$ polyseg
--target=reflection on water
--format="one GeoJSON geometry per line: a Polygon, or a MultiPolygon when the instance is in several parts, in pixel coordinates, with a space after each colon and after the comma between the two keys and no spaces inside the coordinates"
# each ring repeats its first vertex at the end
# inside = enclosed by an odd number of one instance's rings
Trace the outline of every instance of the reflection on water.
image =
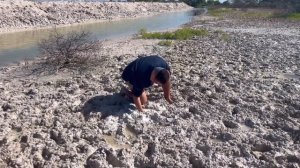
{"type": "MultiPolygon", "coordinates": [[[[126,19],[115,21],[109,21],[97,23],[86,24],[82,24],[71,26],[56,28],[60,32],[65,33],[73,31],[78,31],[82,30],[87,31],[92,33],[92,38],[99,40],[119,38],[128,36],[137,33],[141,28],[145,28],[149,31],[160,31],[172,28],[176,28],[185,23],[189,22],[192,16],[192,11],[185,11],[183,12],[175,12],[148,17],[144,17],[135,19],[126,19]]],[[[24,60],[24,58],[32,58],[38,55],[37,43],[42,39],[47,38],[49,34],[53,28],[51,29],[43,29],[12,33],[4,34],[0,34],[0,66],[9,63],[24,60]]]]}
{"type": "Polygon", "coordinates": [[[37,38],[45,38],[46,36],[46,34],[45,33],[41,33],[41,31],[30,31],[26,32],[21,32],[6,34],[1,35],[0,38],[0,42],[1,50],[3,51],[14,48],[17,49],[22,48],[26,48],[26,46],[27,46],[38,40],[37,38]],[[33,37],[35,38],[30,38],[33,37]]]}
{"type": "Polygon", "coordinates": [[[116,138],[112,135],[103,135],[104,139],[108,146],[112,147],[111,148],[116,150],[117,149],[123,149],[121,148],[127,149],[131,148],[130,145],[126,144],[119,144],[116,138]]]}
{"type": "Polygon", "coordinates": [[[292,73],[285,73],[278,75],[279,78],[284,79],[289,79],[300,80],[300,76],[292,73]]]}

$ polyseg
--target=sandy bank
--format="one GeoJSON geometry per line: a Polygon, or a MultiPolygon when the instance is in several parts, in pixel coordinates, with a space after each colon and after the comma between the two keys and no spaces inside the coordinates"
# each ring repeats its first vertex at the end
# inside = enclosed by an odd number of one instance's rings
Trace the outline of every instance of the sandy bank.
{"type": "Polygon", "coordinates": [[[182,10],[191,9],[191,7],[183,3],[154,3],[136,2],[132,3],[118,2],[72,2],[36,2],[17,0],[19,1],[1,1],[0,6],[0,33],[37,28],[40,28],[52,26],[59,26],[73,24],[120,19],[123,18],[130,18],[153,15],[158,13],[182,10]]]}

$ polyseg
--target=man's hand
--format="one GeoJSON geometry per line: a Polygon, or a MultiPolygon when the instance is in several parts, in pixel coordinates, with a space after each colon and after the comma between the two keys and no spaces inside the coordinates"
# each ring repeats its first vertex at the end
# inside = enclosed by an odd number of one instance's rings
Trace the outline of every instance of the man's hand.
{"type": "Polygon", "coordinates": [[[140,97],[133,96],[133,98],[136,108],[141,112],[143,112],[143,107],[141,103],[140,97]]]}
{"type": "Polygon", "coordinates": [[[171,84],[170,80],[163,85],[162,86],[164,94],[165,99],[171,104],[173,103],[173,100],[171,98],[171,84]]]}

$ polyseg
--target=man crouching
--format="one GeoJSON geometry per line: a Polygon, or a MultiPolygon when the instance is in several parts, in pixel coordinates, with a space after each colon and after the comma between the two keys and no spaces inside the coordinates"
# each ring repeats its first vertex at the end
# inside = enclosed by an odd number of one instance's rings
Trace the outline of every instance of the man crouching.
{"type": "Polygon", "coordinates": [[[127,65],[122,74],[122,79],[126,81],[130,86],[129,92],[132,96],[137,109],[142,112],[147,102],[147,97],[146,93],[144,89],[149,87],[155,84],[161,85],[163,90],[165,99],[170,103],[172,103],[171,94],[171,89],[170,74],[171,76],[170,68],[166,61],[162,58],[153,54],[152,56],[148,56],[139,58],[135,60],[128,65],[127,65]]]}

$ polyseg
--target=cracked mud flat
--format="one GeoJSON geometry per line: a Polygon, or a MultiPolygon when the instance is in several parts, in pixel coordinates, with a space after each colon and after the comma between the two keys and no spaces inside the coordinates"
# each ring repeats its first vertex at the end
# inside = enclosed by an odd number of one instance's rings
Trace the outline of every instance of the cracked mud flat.
{"type": "MultiPolygon", "coordinates": [[[[60,72],[56,75],[38,77],[34,76],[20,77],[19,73],[28,70],[21,66],[14,66],[2,68],[0,76],[0,108],[0,163],[5,167],[196,167],[285,167],[298,168],[300,163],[300,82],[299,77],[300,36],[289,36],[289,30],[298,30],[292,25],[280,34],[270,26],[267,34],[258,30],[265,27],[264,22],[255,21],[247,23],[257,25],[257,33],[242,32],[256,27],[247,25],[240,28],[241,23],[236,23],[234,31],[223,32],[214,30],[228,28],[229,22],[216,22],[198,24],[196,20],[192,26],[200,26],[209,29],[210,33],[209,37],[197,37],[190,40],[178,42],[170,48],[157,47],[158,40],[147,40],[129,39],[105,42],[103,54],[105,58],[96,70],[79,75],[60,72]],[[139,54],[160,54],[171,64],[172,73],[174,104],[169,105],[164,101],[161,88],[153,87],[149,92],[149,103],[144,113],[137,112],[132,103],[118,93],[123,85],[120,78],[120,71],[139,54]]],[[[284,23],[277,26],[287,27],[284,23]]]]}

